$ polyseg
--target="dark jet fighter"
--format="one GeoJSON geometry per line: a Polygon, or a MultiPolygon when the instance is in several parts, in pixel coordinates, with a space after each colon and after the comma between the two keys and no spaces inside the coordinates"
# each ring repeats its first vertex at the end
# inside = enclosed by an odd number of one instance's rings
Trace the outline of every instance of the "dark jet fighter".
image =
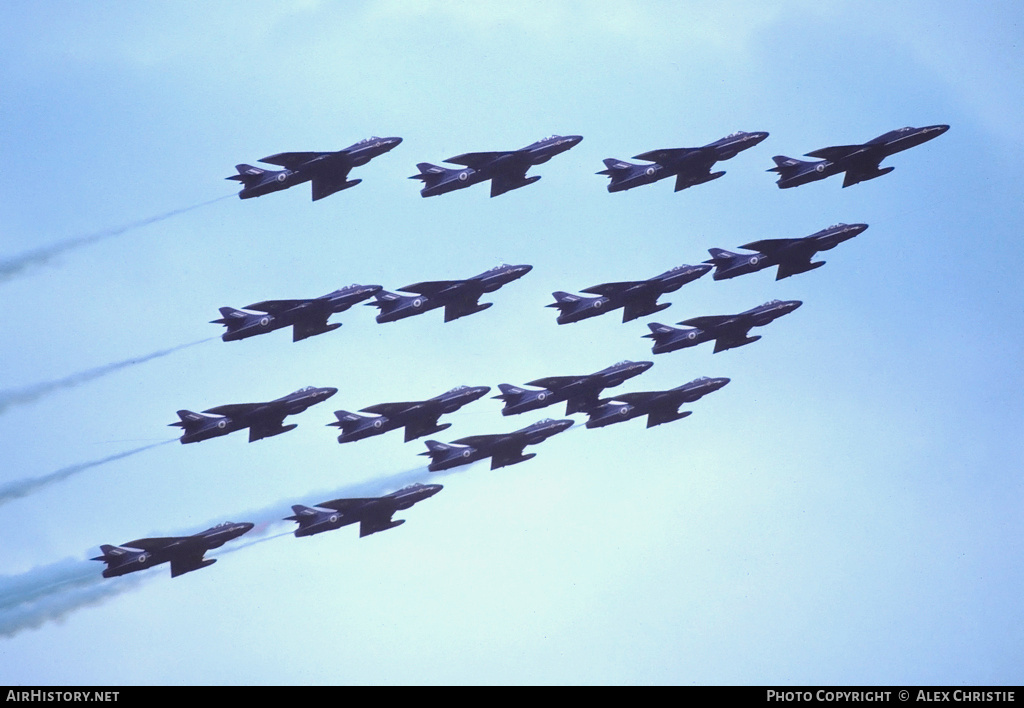
{"type": "Polygon", "coordinates": [[[91,559],[104,562],[108,565],[101,575],[106,578],[114,577],[141,570],[170,561],[172,578],[213,564],[217,559],[203,559],[206,551],[218,548],[227,542],[250,531],[254,524],[226,522],[191,536],[177,537],[147,538],[130,541],[119,546],[101,545],[102,555],[91,559]]]}
{"type": "Polygon", "coordinates": [[[707,394],[717,390],[729,383],[730,379],[702,377],[679,387],[664,391],[630,393],[603,400],[600,405],[589,412],[589,418],[586,424],[587,428],[603,427],[645,415],[648,415],[647,428],[688,417],[692,412],[678,410],[681,405],[694,402],[707,394]]]}
{"type": "Polygon", "coordinates": [[[713,264],[716,268],[713,278],[717,280],[727,279],[778,265],[776,281],[823,266],[825,261],[811,262],[816,253],[834,248],[840,243],[858,235],[868,228],[867,224],[845,224],[839,223],[806,237],[786,239],[769,239],[752,242],[739,247],[758,252],[740,254],[716,248],[709,249],[712,259],[705,262],[713,264]]]}
{"type": "Polygon", "coordinates": [[[337,152],[301,152],[281,153],[262,158],[260,162],[281,166],[283,170],[268,170],[246,164],[235,165],[239,174],[225,178],[241,182],[244,187],[238,196],[242,199],[256,197],[282,190],[312,180],[312,200],[316,201],[342,190],[355,186],[363,180],[357,179],[349,181],[347,177],[352,168],[366,164],[373,158],[388,152],[403,141],[398,137],[370,137],[337,152]]]}
{"type": "Polygon", "coordinates": [[[597,173],[612,178],[607,191],[617,192],[652,183],[672,176],[676,177],[674,192],[716,179],[724,175],[724,171],[711,173],[711,169],[716,162],[726,160],[736,156],[741,151],[755,146],[769,135],[765,132],[737,132],[699,148],[683,148],[655,150],[637,155],[633,158],[654,163],[648,165],[631,163],[613,158],[603,160],[606,169],[597,173]]]}
{"type": "Polygon", "coordinates": [[[411,176],[410,179],[418,179],[425,183],[420,196],[428,197],[442,194],[467,187],[491,179],[491,198],[538,181],[540,176],[526,176],[527,170],[532,166],[545,163],[554,156],[571,148],[581,141],[583,137],[574,135],[564,136],[554,135],[515,151],[467,153],[443,160],[448,163],[464,166],[463,170],[448,168],[427,163],[418,163],[419,174],[411,176]]]}
{"type": "Polygon", "coordinates": [[[310,386],[269,402],[221,405],[198,413],[187,410],[176,411],[180,420],[169,425],[183,428],[184,433],[180,439],[182,444],[197,442],[224,435],[246,428],[250,429],[249,442],[277,435],[296,428],[297,424],[283,425],[283,421],[286,416],[303,412],[309,407],[326,400],[336,393],[338,389],[329,387],[319,388],[310,386]]]}
{"type": "Polygon", "coordinates": [[[504,285],[520,278],[532,270],[530,265],[501,265],[465,280],[419,282],[397,289],[403,292],[414,293],[414,295],[402,295],[385,291],[378,292],[375,296],[375,301],[367,304],[381,309],[375,320],[379,323],[391,322],[441,307],[445,308],[445,323],[489,308],[493,303],[478,303],[478,299],[485,293],[494,292],[504,285]]]}
{"type": "Polygon", "coordinates": [[[559,420],[545,419],[519,430],[505,434],[471,436],[446,444],[431,440],[425,441],[428,451],[420,454],[431,458],[428,469],[432,472],[469,464],[475,461],[491,457],[491,470],[522,462],[535,457],[535,453],[523,454],[525,446],[539,443],[554,435],[572,427],[574,421],[570,419],[559,420]]]}
{"type": "Polygon", "coordinates": [[[406,521],[391,519],[397,511],[409,509],[415,504],[434,495],[442,489],[442,485],[434,484],[430,485],[414,484],[408,487],[378,498],[361,498],[339,499],[320,503],[313,507],[293,505],[294,515],[284,519],[297,521],[299,526],[294,533],[295,537],[310,536],[359,522],[360,526],[360,537],[397,527],[406,521]]]}
{"type": "Polygon", "coordinates": [[[570,415],[577,412],[585,412],[597,405],[600,394],[604,389],[620,385],[626,380],[642,373],[654,365],[652,361],[634,362],[626,360],[589,375],[546,377],[529,382],[525,385],[542,387],[542,390],[529,390],[507,384],[500,384],[501,395],[493,397],[504,401],[503,416],[513,415],[545,407],[561,401],[567,401],[566,414],[570,415]]]}
{"type": "Polygon", "coordinates": [[[401,402],[376,404],[360,410],[375,415],[363,416],[343,410],[334,411],[338,420],[327,425],[341,428],[342,432],[338,437],[338,443],[350,442],[381,434],[405,426],[405,442],[425,435],[437,433],[450,427],[451,423],[439,424],[438,419],[442,414],[451,413],[486,394],[491,389],[486,386],[474,387],[460,386],[425,401],[401,402]]]}
{"type": "Polygon", "coordinates": [[[894,167],[880,168],[880,162],[888,156],[921,144],[942,134],[949,129],[949,125],[936,125],[920,128],[906,127],[886,133],[860,145],[847,145],[822,148],[805,154],[810,157],[821,158],[819,162],[809,162],[783,156],[772,157],[777,166],[767,171],[780,174],[776,184],[783,189],[821,180],[833,175],[845,172],[843,188],[875,178],[893,171],[894,167]]]}
{"type": "Polygon", "coordinates": [[[669,307],[671,303],[658,304],[657,300],[661,295],[678,290],[682,286],[699,278],[712,269],[710,265],[682,265],[647,280],[606,283],[585,288],[581,292],[594,294],[598,297],[583,297],[560,291],[552,293],[556,301],[548,306],[559,310],[558,324],[573,323],[623,307],[623,322],[650,315],[669,307]]]}
{"type": "Polygon", "coordinates": [[[793,311],[801,305],[801,301],[785,301],[773,300],[750,310],[734,315],[708,316],[695,317],[678,323],[692,327],[692,329],[678,329],[657,323],[648,324],[651,333],[643,336],[654,340],[653,353],[658,354],[693,346],[709,340],[715,340],[714,353],[745,345],[760,340],[760,336],[747,337],[748,333],[752,327],[765,325],[778,318],[793,311]]]}
{"type": "Polygon", "coordinates": [[[354,284],[315,299],[263,301],[246,306],[240,310],[229,307],[219,308],[222,317],[211,323],[225,325],[228,329],[222,336],[223,341],[236,341],[293,325],[293,342],[340,328],[340,323],[328,324],[327,320],[332,314],[342,312],[382,290],[382,286],[354,284]]]}

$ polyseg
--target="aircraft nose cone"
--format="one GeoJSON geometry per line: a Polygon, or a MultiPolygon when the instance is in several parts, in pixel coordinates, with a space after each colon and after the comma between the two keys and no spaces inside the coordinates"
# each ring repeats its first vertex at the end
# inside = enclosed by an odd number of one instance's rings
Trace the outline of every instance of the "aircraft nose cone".
{"type": "Polygon", "coordinates": [[[433,484],[424,486],[424,491],[427,497],[433,496],[434,495],[443,489],[443,486],[439,484],[433,484]]]}
{"type": "Polygon", "coordinates": [[[238,535],[243,535],[251,530],[255,527],[254,523],[248,522],[238,523],[238,528],[240,532],[238,535]]]}
{"type": "Polygon", "coordinates": [[[714,268],[713,261],[706,261],[701,264],[692,267],[697,271],[699,271],[702,276],[714,268]]]}
{"type": "Polygon", "coordinates": [[[930,126],[926,129],[930,132],[935,132],[937,136],[944,133],[949,130],[950,125],[940,124],[938,125],[930,126]]]}
{"type": "Polygon", "coordinates": [[[790,311],[794,310],[802,306],[803,302],[798,300],[790,301],[787,304],[790,311]]]}
{"type": "Polygon", "coordinates": [[[641,372],[646,371],[652,367],[654,363],[650,361],[644,361],[642,362],[637,362],[637,363],[641,369],[641,372]]]}
{"type": "Polygon", "coordinates": [[[768,132],[759,131],[750,134],[750,140],[754,145],[758,144],[764,140],[769,136],[768,132]]]}
{"type": "Polygon", "coordinates": [[[332,387],[326,387],[322,389],[323,399],[325,400],[331,397],[337,393],[339,389],[332,387]]]}

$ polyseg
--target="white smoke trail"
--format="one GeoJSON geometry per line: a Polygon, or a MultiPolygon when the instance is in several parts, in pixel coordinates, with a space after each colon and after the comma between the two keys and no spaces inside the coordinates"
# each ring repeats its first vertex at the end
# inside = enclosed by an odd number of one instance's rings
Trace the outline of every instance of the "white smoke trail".
{"type": "Polygon", "coordinates": [[[114,454],[104,458],[64,467],[45,475],[15,481],[0,487],[0,506],[16,499],[24,497],[44,487],[61,481],[92,468],[145,451],[158,446],[177,441],[173,439],[114,454]]]}
{"type": "Polygon", "coordinates": [[[76,237],[18,255],[10,259],[0,261],[0,283],[15,277],[31,266],[41,265],[56,256],[68,251],[119,235],[126,232],[154,223],[230,198],[232,194],[194,205],[177,209],[123,225],[76,237]]]}
{"type": "MultiPolygon", "coordinates": [[[[120,594],[139,587],[145,579],[161,575],[156,569],[109,579],[103,578],[99,565],[71,558],[45,566],[40,566],[20,575],[0,577],[0,636],[13,636],[21,631],[39,627],[49,621],[58,620],[83,607],[97,605],[120,594]]],[[[281,531],[278,527],[292,504],[312,504],[334,498],[379,495],[438,475],[429,473],[425,465],[379,478],[320,493],[305,494],[302,498],[279,501],[267,507],[234,516],[236,521],[254,522],[257,536],[245,542],[218,549],[218,557],[268,541],[293,535],[293,530],[281,531]],[[276,534],[267,535],[277,525],[276,534]]]]}
{"type": "Polygon", "coordinates": [[[157,358],[165,356],[182,349],[198,345],[218,338],[212,337],[196,341],[125,360],[104,365],[73,374],[64,378],[35,384],[22,388],[0,391],[0,415],[13,405],[30,403],[57,390],[71,388],[108,374],[157,358]]]}

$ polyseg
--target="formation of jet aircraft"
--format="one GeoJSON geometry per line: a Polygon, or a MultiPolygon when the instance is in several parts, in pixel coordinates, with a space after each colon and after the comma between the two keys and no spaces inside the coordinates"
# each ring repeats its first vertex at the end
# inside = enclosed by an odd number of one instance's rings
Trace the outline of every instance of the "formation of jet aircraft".
{"type": "Polygon", "coordinates": [[[421,192],[422,197],[436,196],[489,180],[491,184],[490,196],[494,197],[538,181],[540,176],[526,176],[526,172],[533,166],[545,163],[553,157],[575,146],[582,140],[582,136],[574,135],[564,136],[554,135],[515,151],[466,153],[443,160],[448,163],[462,166],[461,169],[448,168],[428,163],[417,163],[419,173],[410,177],[424,182],[421,192]]]}
{"type": "Polygon", "coordinates": [[[702,377],[683,385],[666,391],[644,392],[621,394],[610,399],[606,399],[588,412],[589,419],[585,424],[587,428],[603,427],[647,415],[647,428],[684,418],[690,415],[690,411],[679,411],[679,407],[684,404],[695,402],[705,395],[721,388],[729,383],[730,379],[702,377]]]}
{"type": "Polygon", "coordinates": [[[949,125],[933,125],[920,128],[906,127],[885,133],[863,144],[845,145],[828,147],[809,152],[806,156],[821,159],[815,162],[804,161],[780,155],[772,158],[776,166],[767,171],[780,174],[777,184],[780,189],[789,188],[824,179],[836,174],[845,173],[843,187],[847,187],[858,183],[879,177],[892,171],[895,167],[880,168],[880,162],[888,156],[921,144],[941,135],[949,129],[949,125]]]}
{"type": "Polygon", "coordinates": [[[479,435],[462,438],[447,444],[432,440],[425,442],[428,450],[420,455],[430,457],[429,471],[434,472],[469,464],[482,459],[491,458],[491,469],[517,464],[535,457],[536,453],[524,454],[524,450],[527,445],[537,444],[573,426],[575,422],[570,419],[559,420],[545,419],[524,428],[505,434],[479,435]]]}
{"type": "Polygon", "coordinates": [[[712,269],[710,265],[682,265],[643,281],[632,281],[605,283],[586,288],[580,291],[596,297],[583,297],[560,291],[552,292],[555,302],[546,306],[559,309],[558,325],[573,323],[623,307],[623,323],[650,315],[669,307],[671,303],[657,303],[658,298],[664,294],[676,291],[684,285],[699,278],[712,269]]]}
{"type": "Polygon", "coordinates": [[[378,307],[380,311],[376,318],[377,323],[391,322],[417,315],[436,308],[445,307],[444,321],[447,322],[488,309],[493,303],[478,303],[479,298],[484,294],[496,291],[504,285],[520,278],[532,270],[531,265],[508,265],[504,264],[464,280],[418,282],[398,289],[411,295],[402,295],[382,290],[374,294],[375,301],[366,305],[378,307]]]}
{"type": "Polygon", "coordinates": [[[222,336],[223,341],[236,341],[286,327],[293,326],[293,341],[298,341],[339,328],[341,323],[328,324],[327,319],[333,314],[345,311],[382,290],[382,286],[354,284],[314,299],[282,300],[272,300],[257,302],[240,309],[225,307],[219,308],[222,317],[210,323],[226,325],[227,330],[222,336]]]}
{"type": "Polygon", "coordinates": [[[868,228],[868,224],[846,224],[840,223],[828,227],[811,235],[800,238],[758,240],[739,247],[756,252],[740,254],[717,248],[708,249],[712,258],[706,262],[715,266],[714,280],[728,279],[778,265],[776,281],[824,266],[825,261],[811,262],[816,253],[831,249],[841,243],[858,235],[868,228]]]}
{"type": "Polygon", "coordinates": [[[463,406],[480,398],[491,390],[486,386],[459,386],[432,398],[422,401],[400,402],[375,404],[360,410],[374,415],[363,416],[343,410],[334,411],[338,420],[327,425],[341,428],[338,443],[350,442],[381,434],[399,428],[405,427],[405,442],[430,434],[437,433],[450,427],[451,423],[439,424],[439,416],[455,412],[463,406]]]}
{"type": "Polygon", "coordinates": [[[309,386],[269,402],[221,405],[198,413],[188,410],[177,411],[180,420],[168,425],[182,428],[184,432],[180,439],[181,444],[197,442],[224,435],[246,428],[250,429],[249,442],[277,435],[296,428],[297,424],[283,425],[284,418],[304,411],[308,408],[328,399],[337,392],[337,388],[325,387],[321,388],[309,386]]]}
{"type": "Polygon", "coordinates": [[[644,160],[652,164],[636,164],[613,158],[603,160],[606,168],[596,174],[609,176],[608,192],[624,191],[671,177],[676,176],[674,192],[722,177],[725,171],[710,172],[715,163],[735,157],[739,152],[755,146],[769,136],[767,132],[750,133],[740,131],[698,148],[659,149],[639,154],[632,159],[644,160]]]}
{"type": "Polygon", "coordinates": [[[309,536],[339,528],[343,526],[356,523],[360,524],[360,537],[397,527],[406,521],[391,519],[396,512],[409,509],[415,504],[434,495],[442,489],[442,485],[436,484],[427,485],[414,484],[390,494],[374,498],[344,498],[319,503],[313,507],[298,505],[291,506],[295,515],[284,518],[298,522],[299,526],[294,533],[295,537],[309,536]]]}
{"type": "Polygon", "coordinates": [[[360,183],[360,179],[348,180],[348,175],[352,168],[366,164],[372,159],[389,151],[402,142],[400,137],[380,138],[375,136],[360,141],[342,150],[335,152],[296,152],[280,153],[263,158],[259,162],[280,166],[282,170],[269,170],[246,164],[236,165],[237,174],[225,179],[241,182],[243,187],[238,196],[242,199],[257,197],[307,182],[312,182],[312,200],[316,201],[342,190],[353,187],[360,183]]]}
{"type": "Polygon", "coordinates": [[[652,350],[654,354],[665,353],[692,346],[711,340],[715,341],[714,353],[741,346],[760,340],[760,335],[748,337],[749,330],[756,326],[763,326],[782,316],[791,312],[801,305],[801,301],[787,301],[774,300],[736,315],[706,316],[695,317],[677,323],[691,328],[679,329],[656,323],[648,324],[651,332],[643,337],[654,339],[654,344],[652,350]]]}
{"type": "Polygon", "coordinates": [[[191,536],[147,538],[130,541],[119,546],[101,545],[102,555],[91,559],[106,562],[106,567],[102,573],[104,578],[111,578],[142,570],[167,562],[171,563],[171,576],[175,577],[213,564],[217,559],[204,559],[205,552],[218,548],[227,542],[248,532],[255,526],[251,523],[226,522],[191,536]]]}
{"type": "Polygon", "coordinates": [[[620,385],[626,380],[642,373],[653,366],[653,362],[635,362],[626,360],[592,374],[576,376],[556,376],[543,378],[528,382],[527,386],[541,387],[541,390],[530,390],[508,384],[499,384],[500,393],[496,398],[504,401],[503,416],[513,415],[545,407],[563,401],[567,401],[566,414],[570,415],[577,412],[584,412],[597,405],[600,394],[604,389],[620,385]]]}
{"type": "MultiPolygon", "coordinates": [[[[294,342],[339,328],[327,318],[373,296],[379,322],[389,322],[444,306],[446,322],[489,308],[479,297],[525,275],[533,266],[501,266],[464,280],[423,282],[398,289],[408,295],[387,292],[379,285],[353,285],[314,299],[262,301],[240,309],[220,308],[224,342],[237,340],[292,326],[294,342]]],[[[758,240],[739,247],[752,252],[735,253],[713,247],[705,264],[680,266],[646,280],[598,284],[582,290],[593,298],[555,291],[558,324],[574,323],[622,307],[624,323],[669,307],[657,299],[713,270],[717,281],[777,266],[776,280],[821,267],[814,256],[864,232],[867,224],[836,224],[804,238],[758,240]]],[[[629,393],[601,399],[601,392],[645,371],[654,363],[624,361],[590,375],[548,377],[528,382],[533,390],[500,383],[503,416],[509,416],[567,401],[566,414],[586,413],[586,428],[604,427],[646,415],[648,428],[690,416],[679,408],[727,385],[730,379],[702,377],[670,390],[629,393]]],[[[280,153],[260,160],[284,168],[276,171],[240,164],[231,179],[242,183],[241,199],[252,198],[310,181],[314,201],[360,183],[347,177],[351,170],[392,149],[403,139],[373,137],[334,153],[280,153]]],[[[492,197],[537,181],[527,170],[580,143],[581,136],[552,136],[513,152],[467,153],[446,160],[464,170],[419,163],[422,197],[433,196],[490,180],[492,197]]],[[[774,157],[779,188],[789,188],[845,172],[844,187],[889,173],[894,167],[880,168],[882,159],[942,135],[949,125],[893,130],[861,145],[832,146],[806,154],[820,161],[807,162],[781,156],[774,157]]],[[[711,172],[713,165],[763,141],[769,134],[738,132],[699,148],[656,150],[634,156],[651,164],[639,165],[609,158],[600,174],[610,177],[609,192],[623,191],[675,175],[675,191],[720,178],[725,172],[711,172]]],[[[283,420],[333,396],[338,389],[308,387],[269,402],[218,406],[201,412],[178,410],[181,443],[198,442],[249,427],[250,442],[292,430],[283,420]]],[[[190,536],[136,539],[118,546],[102,545],[103,578],[112,578],[170,562],[172,578],[213,564],[204,554],[252,530],[254,524],[227,522],[190,536]]],[[[405,442],[447,429],[438,419],[489,393],[489,386],[460,386],[427,400],[378,404],[361,409],[367,416],[336,410],[339,444],[405,428],[405,442]]],[[[334,499],[312,506],[294,505],[295,537],[314,535],[359,522],[361,538],[403,524],[394,514],[436,494],[442,486],[415,484],[382,497],[334,499]]],[[[649,323],[655,355],[715,340],[715,353],[760,340],[748,332],[796,309],[802,302],[774,300],[736,315],[694,317],[680,322],[687,330],[649,323]]],[[[428,471],[435,472],[490,458],[492,470],[534,458],[525,449],[573,426],[575,421],[546,419],[510,433],[464,437],[449,443],[427,440],[428,471]]]]}

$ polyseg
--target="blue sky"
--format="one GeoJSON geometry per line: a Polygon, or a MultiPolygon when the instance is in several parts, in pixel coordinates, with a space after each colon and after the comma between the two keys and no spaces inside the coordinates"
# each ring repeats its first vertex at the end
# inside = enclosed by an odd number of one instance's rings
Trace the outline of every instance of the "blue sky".
{"type": "MultiPolygon", "coordinates": [[[[960,8],[941,2],[517,3],[393,2],[104,3],[9,3],[0,30],[0,159],[0,262],[76,245],[0,278],[5,315],[0,326],[0,488],[72,470],[0,506],[0,684],[497,683],[1010,684],[1022,681],[1022,324],[1022,10],[1010,1],[960,8]],[[422,441],[403,444],[398,433],[338,446],[331,410],[433,396],[456,385],[518,384],[544,376],[592,372],[625,358],[656,363],[619,391],[668,389],[704,375],[733,379],[681,421],[648,430],[639,421],[597,430],[574,429],[535,448],[535,460],[493,472],[483,463],[439,476],[423,472],[422,441]],[[644,321],[622,324],[617,314],[557,327],[549,293],[653,275],[756,239],[804,236],[838,221],[869,223],[868,231],[824,255],[826,267],[779,282],[767,271],[724,282],[704,278],[671,295],[660,322],[741,311],[775,298],[804,300],[803,308],[761,330],[757,344],[714,355],[708,346],[651,357],[644,321]],[[467,277],[503,262],[533,264],[533,272],[489,297],[494,308],[444,325],[439,312],[382,326],[364,306],[335,317],[341,329],[294,344],[286,332],[225,344],[212,320],[222,305],[318,296],[354,281],[386,286],[467,277]],[[266,522],[289,515],[289,504],[382,493],[428,477],[446,489],[402,515],[403,527],[360,540],[352,528],[296,540],[290,521],[264,525],[260,543],[214,552],[216,566],[171,580],[166,567],[101,583],[98,544],[196,532],[223,520],[266,522]],[[281,151],[336,150],[369,135],[401,135],[401,146],[352,173],[362,185],[313,204],[306,186],[244,202],[233,197],[232,165],[281,151]],[[843,190],[837,178],[782,192],[768,173],[772,156],[867,140],[892,128],[950,123],[948,134],[889,160],[893,174],[843,190]],[[553,133],[584,135],[581,144],[537,169],[541,182],[490,200],[485,186],[421,200],[414,165],[469,151],[511,150],[553,133]],[[769,131],[768,140],[720,166],[726,177],[676,194],[667,183],[607,194],[600,160],[669,147],[700,146],[736,130],[769,131]],[[174,410],[273,399],[306,385],[338,387],[335,398],[295,418],[297,430],[249,445],[241,433],[183,447],[174,441],[174,410]]],[[[562,408],[507,419],[489,397],[454,414],[448,438],[513,430],[562,408]]]]}

